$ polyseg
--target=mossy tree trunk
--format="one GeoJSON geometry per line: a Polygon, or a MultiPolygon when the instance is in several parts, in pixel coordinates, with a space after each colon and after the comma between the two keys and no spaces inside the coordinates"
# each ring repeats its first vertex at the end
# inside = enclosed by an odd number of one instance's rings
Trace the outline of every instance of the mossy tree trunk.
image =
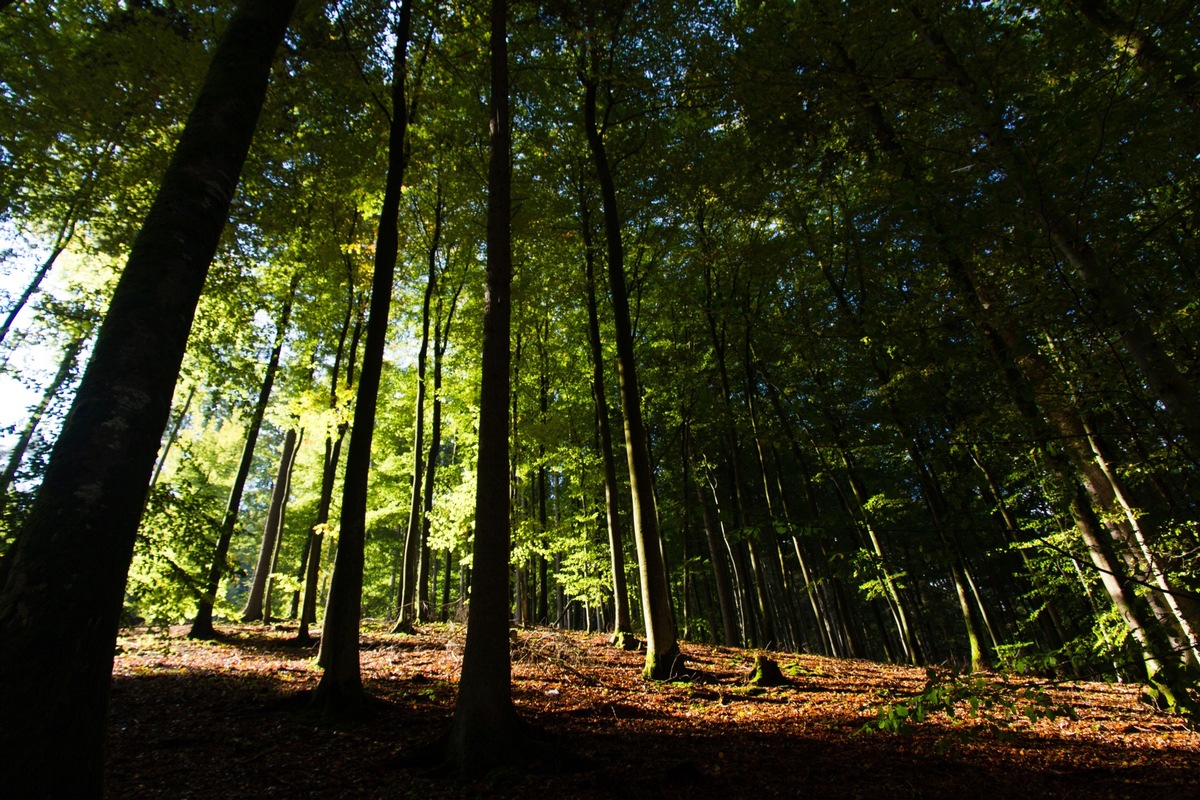
{"type": "Polygon", "coordinates": [[[631,491],[635,542],[638,555],[643,614],[646,630],[647,651],[643,674],[650,679],[665,679],[682,669],[682,657],[678,648],[656,515],[647,435],[642,416],[628,292],[626,285],[620,220],[613,175],[597,120],[597,78],[584,76],[583,114],[585,131],[600,187],[607,249],[610,296],[613,309],[618,366],[618,377],[631,491]]]}

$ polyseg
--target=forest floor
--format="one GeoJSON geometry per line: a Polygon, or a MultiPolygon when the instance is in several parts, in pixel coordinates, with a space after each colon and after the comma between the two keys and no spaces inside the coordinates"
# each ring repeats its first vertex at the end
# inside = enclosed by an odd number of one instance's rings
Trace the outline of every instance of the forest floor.
{"type": "Polygon", "coordinates": [[[585,757],[570,771],[545,763],[526,773],[503,773],[478,782],[442,777],[425,768],[402,766],[401,758],[444,731],[452,711],[464,633],[462,627],[429,626],[416,636],[395,636],[366,628],[361,653],[365,685],[379,701],[368,718],[352,726],[319,727],[301,712],[318,679],[314,648],[297,647],[288,627],[225,626],[220,641],[189,641],[184,628],[124,631],[119,639],[112,694],[106,792],[110,798],[548,798],[835,798],[1006,798],[1200,798],[1200,734],[1140,703],[1137,686],[993,677],[972,685],[950,682],[982,699],[976,714],[962,701],[953,717],[936,712],[903,735],[862,729],[884,708],[917,707],[913,697],[927,687],[925,670],[775,652],[787,685],[760,689],[745,683],[756,652],[684,643],[683,650],[694,680],[651,684],[640,679],[642,654],[608,647],[604,636],[539,629],[519,630],[513,647],[514,699],[521,714],[551,739],[585,757]],[[1026,717],[1034,693],[1053,704],[1026,717]],[[1047,707],[1069,706],[1076,717],[1045,715],[1047,707]]]}

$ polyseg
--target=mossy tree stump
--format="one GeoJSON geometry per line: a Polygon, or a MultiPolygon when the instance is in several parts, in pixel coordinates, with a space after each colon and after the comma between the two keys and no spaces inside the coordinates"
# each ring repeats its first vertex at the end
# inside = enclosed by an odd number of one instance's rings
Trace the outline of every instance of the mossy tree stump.
{"type": "Polygon", "coordinates": [[[755,658],[754,668],[748,673],[746,680],[748,685],[759,687],[767,687],[788,685],[789,681],[785,678],[776,662],[763,654],[758,654],[755,658]]]}

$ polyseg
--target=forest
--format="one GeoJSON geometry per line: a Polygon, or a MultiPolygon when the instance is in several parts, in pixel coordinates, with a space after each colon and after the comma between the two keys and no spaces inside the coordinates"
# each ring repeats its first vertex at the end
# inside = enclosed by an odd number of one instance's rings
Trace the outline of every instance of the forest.
{"type": "Polygon", "coordinates": [[[1134,684],[1146,704],[1189,726],[1200,712],[1200,185],[1200,9],[1185,0],[942,1],[653,0],[0,0],[0,382],[10,397],[0,437],[0,744],[17,797],[101,797],[117,635],[139,628],[210,643],[270,624],[313,652],[319,671],[306,712],[327,720],[358,716],[374,702],[362,669],[364,637],[388,647],[466,626],[449,731],[432,746],[456,773],[479,775],[528,756],[531,733],[512,694],[514,653],[528,631],[600,633],[650,683],[688,678],[699,646],[943,670],[1134,684]]]}

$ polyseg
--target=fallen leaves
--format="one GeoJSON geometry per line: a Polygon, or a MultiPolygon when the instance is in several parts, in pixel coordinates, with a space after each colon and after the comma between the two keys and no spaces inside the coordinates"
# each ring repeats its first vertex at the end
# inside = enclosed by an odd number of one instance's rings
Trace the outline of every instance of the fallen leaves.
{"type": "Polygon", "coordinates": [[[239,626],[214,643],[184,639],[185,629],[122,635],[115,661],[109,747],[108,794],[119,798],[285,797],[289,798],[476,797],[637,798],[834,797],[956,797],[987,791],[991,796],[1061,797],[1084,792],[1090,798],[1200,796],[1200,735],[1138,703],[1138,687],[1091,683],[1041,687],[1054,701],[1074,708],[1079,719],[1015,719],[1000,733],[968,717],[932,713],[905,737],[858,732],[880,709],[880,692],[915,696],[927,682],[924,670],[773,652],[786,682],[780,686],[753,688],[744,682],[755,653],[686,643],[682,648],[698,679],[659,684],[642,681],[640,654],[609,647],[604,636],[543,629],[519,630],[513,646],[514,700],[521,714],[550,737],[586,759],[586,767],[559,773],[551,769],[491,782],[456,782],[397,765],[397,757],[435,738],[449,722],[461,660],[462,628],[429,625],[418,635],[396,636],[368,628],[361,656],[365,685],[381,702],[375,714],[354,728],[317,728],[300,713],[319,676],[314,647],[295,646],[293,629],[239,626]]]}

